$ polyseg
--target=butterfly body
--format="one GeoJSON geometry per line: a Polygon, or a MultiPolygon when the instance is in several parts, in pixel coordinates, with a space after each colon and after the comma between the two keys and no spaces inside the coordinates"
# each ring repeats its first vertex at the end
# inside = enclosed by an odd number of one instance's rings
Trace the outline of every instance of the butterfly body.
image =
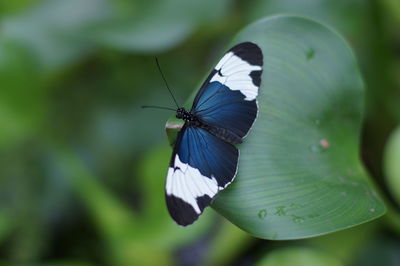
{"type": "Polygon", "coordinates": [[[216,126],[209,125],[201,121],[199,117],[193,112],[191,111],[187,111],[183,108],[178,108],[176,115],[177,118],[185,121],[185,125],[188,127],[196,127],[201,128],[207,131],[211,134],[221,139],[222,140],[232,144],[238,144],[242,143],[242,138],[237,135],[234,133],[224,128],[216,126]]]}
{"type": "Polygon", "coordinates": [[[203,84],[195,98],[191,109],[188,111],[183,108],[177,108],[176,117],[186,121],[177,136],[167,176],[166,187],[166,199],[168,210],[173,219],[180,225],[186,226],[194,222],[219,192],[227,187],[236,178],[239,156],[239,150],[235,145],[240,144],[247,135],[258,114],[258,107],[256,99],[261,80],[263,60],[261,49],[255,43],[245,42],[235,46],[224,55],[203,84]]]}
{"type": "Polygon", "coordinates": [[[179,119],[183,119],[186,123],[198,121],[198,119],[195,114],[186,110],[182,107],[177,109],[176,116],[179,119]]]}

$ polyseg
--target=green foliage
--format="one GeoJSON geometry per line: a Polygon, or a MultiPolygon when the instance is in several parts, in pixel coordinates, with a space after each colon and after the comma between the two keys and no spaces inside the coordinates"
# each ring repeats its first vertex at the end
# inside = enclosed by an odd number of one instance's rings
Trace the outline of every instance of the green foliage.
{"type": "Polygon", "coordinates": [[[291,265],[308,266],[317,266],[321,265],[332,266],[338,266],[345,265],[341,261],[332,256],[321,251],[302,247],[304,248],[290,248],[274,251],[269,254],[265,259],[263,259],[256,264],[258,266],[271,266],[278,265],[287,266],[291,265]]]}
{"type": "MultiPolygon", "coordinates": [[[[121,12],[127,13],[122,18],[118,17],[113,19],[95,33],[95,39],[102,44],[115,48],[120,49],[145,53],[157,52],[162,51],[177,45],[187,38],[198,26],[212,26],[211,22],[215,21],[226,12],[228,5],[228,0],[216,1],[208,0],[200,1],[170,0],[172,1],[156,1],[150,5],[142,5],[136,1],[129,4],[128,12],[122,10],[121,12]],[[183,11],[177,13],[177,9],[183,11]]],[[[124,5],[128,5],[128,1],[124,1],[124,5]]]]}
{"type": "Polygon", "coordinates": [[[386,146],[385,157],[385,166],[386,180],[389,189],[393,197],[397,200],[397,204],[400,204],[400,128],[397,128],[392,134],[386,146]]]}
{"type": "MultiPolygon", "coordinates": [[[[392,167],[395,163],[388,163],[383,176],[383,147],[388,143],[385,161],[395,160],[396,141],[386,141],[400,121],[399,94],[400,60],[397,52],[400,15],[397,0],[345,0],[192,1],[174,0],[149,1],[141,0],[21,0],[17,1],[0,1],[0,262],[6,265],[203,265],[261,264],[266,261],[298,259],[339,261],[348,265],[396,265],[400,243],[400,216],[395,198],[392,167]],[[201,81],[231,42],[232,38],[252,38],[251,27],[237,35],[238,31],[258,19],[279,13],[287,13],[310,17],[339,31],[351,45],[361,66],[366,88],[366,108],[354,95],[364,96],[353,56],[342,40],[318,23],[302,21],[292,27],[272,23],[262,39],[263,49],[272,60],[265,62],[269,68],[262,80],[268,80],[261,96],[260,122],[243,145],[240,171],[251,172],[251,149],[261,153],[264,144],[274,151],[262,165],[271,180],[263,182],[268,188],[255,194],[251,201],[238,202],[242,185],[254,186],[242,172],[233,185],[216,201],[214,208],[251,233],[251,222],[242,221],[247,211],[264,236],[287,237],[305,237],[342,228],[375,218],[383,212],[382,204],[366,195],[376,190],[387,206],[387,214],[375,221],[320,237],[293,241],[269,241],[256,239],[209,208],[195,225],[185,228],[176,227],[166,212],[163,190],[170,153],[162,127],[171,113],[138,108],[145,103],[171,106],[172,102],[154,65],[154,56],[158,56],[168,80],[180,103],[198,88],[196,82],[201,81]],[[307,218],[309,207],[318,203],[306,201],[323,192],[332,202],[320,202],[330,210],[317,210],[320,215],[295,224],[291,215],[307,218]],[[292,198],[307,206],[280,208],[292,198]],[[229,209],[240,204],[253,209],[244,209],[236,216],[229,209]],[[257,141],[264,129],[273,136],[257,141]],[[284,187],[300,168],[293,186],[284,187]],[[335,113],[329,97],[337,98],[335,113]],[[355,178],[362,187],[352,187],[355,178]],[[321,177],[327,177],[326,185],[319,182],[321,177]],[[274,217],[273,212],[290,214],[274,217]],[[304,137],[297,141],[294,132],[304,137]],[[280,120],[290,121],[278,127],[280,120]],[[375,213],[368,211],[376,203],[375,213]],[[363,129],[359,142],[360,122],[363,129]],[[289,150],[278,150],[281,144],[289,150]],[[389,189],[394,197],[386,197],[389,189]],[[356,211],[348,215],[350,206],[356,211]],[[326,219],[332,217],[334,226],[326,219]],[[342,123],[343,129],[333,126],[342,123]],[[343,213],[343,221],[336,216],[343,213]],[[312,180],[316,185],[306,186],[312,180]],[[360,115],[365,108],[364,120],[360,115]],[[319,62],[333,58],[331,62],[319,62]]],[[[168,132],[172,141],[175,130],[168,132]]]]}

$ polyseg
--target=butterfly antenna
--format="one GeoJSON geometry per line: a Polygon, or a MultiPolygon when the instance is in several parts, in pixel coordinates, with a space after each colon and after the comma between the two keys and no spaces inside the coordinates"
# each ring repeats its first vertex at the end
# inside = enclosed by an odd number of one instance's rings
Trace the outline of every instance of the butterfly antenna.
{"type": "Polygon", "coordinates": [[[168,107],[157,106],[149,105],[144,105],[140,107],[143,108],[149,108],[162,109],[176,111],[176,109],[168,107]]]}
{"type": "Polygon", "coordinates": [[[176,100],[170,88],[169,87],[165,77],[162,71],[157,57],[155,57],[156,63],[159,71],[169,92],[171,95],[177,107],[179,108],[179,105],[176,100]]]}

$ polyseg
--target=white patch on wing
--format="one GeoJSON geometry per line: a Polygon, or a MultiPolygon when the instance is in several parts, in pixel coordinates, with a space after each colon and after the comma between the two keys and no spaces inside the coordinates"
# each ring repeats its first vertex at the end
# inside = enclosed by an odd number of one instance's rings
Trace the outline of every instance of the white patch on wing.
{"type": "Polygon", "coordinates": [[[221,76],[218,72],[211,78],[210,82],[217,81],[225,85],[232,90],[239,90],[242,94],[246,96],[245,99],[249,101],[253,100],[257,97],[258,93],[258,87],[254,84],[250,75],[251,71],[258,71],[262,70],[262,67],[257,65],[252,65],[238,57],[233,52],[229,52],[222,57],[222,58],[214,69],[218,71],[223,75],[221,76]]]}
{"type": "Polygon", "coordinates": [[[214,68],[218,70],[219,69],[233,56],[233,52],[229,52],[225,54],[218,63],[216,67],[214,68]]]}
{"type": "Polygon", "coordinates": [[[175,156],[174,167],[169,167],[167,176],[166,187],[166,191],[167,195],[173,195],[183,200],[191,205],[198,214],[202,213],[197,203],[196,198],[202,196],[207,195],[212,199],[218,192],[222,188],[218,187],[218,183],[214,177],[210,178],[202,175],[198,169],[192,167],[188,164],[181,162],[177,153],[175,156]]]}

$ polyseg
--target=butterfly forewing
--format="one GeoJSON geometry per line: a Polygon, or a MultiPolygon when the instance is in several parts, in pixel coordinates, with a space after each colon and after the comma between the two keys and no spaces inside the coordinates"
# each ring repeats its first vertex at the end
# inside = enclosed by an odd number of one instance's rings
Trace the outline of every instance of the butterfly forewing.
{"type": "Polygon", "coordinates": [[[232,182],[236,175],[239,156],[239,151],[234,145],[247,135],[256,118],[258,111],[256,99],[261,79],[263,60],[261,49],[255,43],[245,42],[235,46],[225,54],[205,81],[195,98],[191,112],[201,121],[202,127],[186,123],[178,134],[167,177],[166,188],[166,199],[169,212],[174,220],[181,225],[187,225],[193,223],[219,192],[232,182]]]}

